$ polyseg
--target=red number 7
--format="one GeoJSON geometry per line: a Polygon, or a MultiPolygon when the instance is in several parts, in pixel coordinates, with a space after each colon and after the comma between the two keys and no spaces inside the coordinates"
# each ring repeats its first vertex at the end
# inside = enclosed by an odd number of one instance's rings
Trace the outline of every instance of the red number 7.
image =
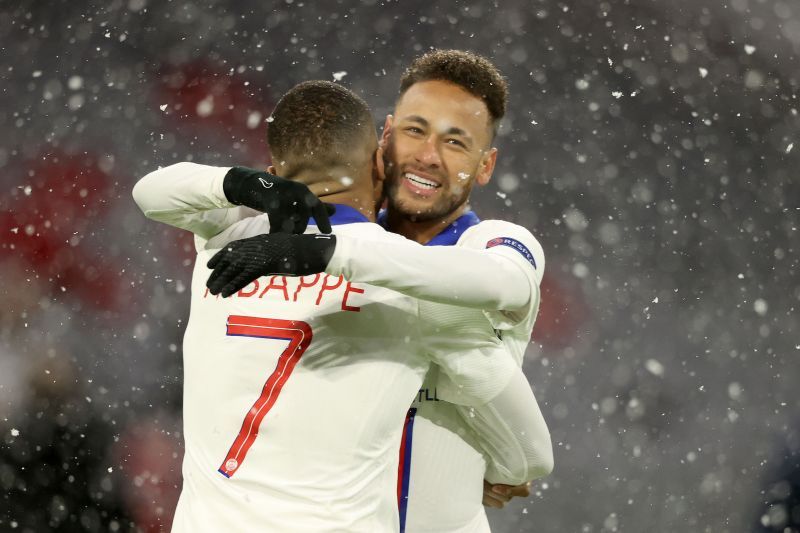
{"type": "Polygon", "coordinates": [[[242,336],[288,340],[289,344],[280,356],[274,371],[267,379],[260,395],[246,415],[239,433],[218,470],[221,474],[229,478],[239,469],[249,449],[257,437],[260,424],[264,417],[274,405],[281,390],[302,355],[308,347],[312,339],[312,329],[306,322],[289,320],[230,315],[227,321],[227,336],[242,336]]]}

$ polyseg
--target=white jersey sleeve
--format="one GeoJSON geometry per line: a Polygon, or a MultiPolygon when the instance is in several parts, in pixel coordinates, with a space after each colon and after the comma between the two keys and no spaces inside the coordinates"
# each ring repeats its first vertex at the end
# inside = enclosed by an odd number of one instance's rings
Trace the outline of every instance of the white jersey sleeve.
{"type": "Polygon", "coordinates": [[[506,222],[493,220],[483,222],[467,230],[455,246],[424,246],[399,236],[390,241],[367,240],[349,236],[337,237],[337,245],[326,272],[353,280],[393,289],[410,296],[431,301],[485,310],[498,329],[506,329],[529,321],[531,326],[539,306],[539,287],[544,269],[544,254],[541,246],[533,235],[523,227],[506,222]]]}
{"type": "Polygon", "coordinates": [[[182,162],[151,172],[139,180],[133,190],[134,200],[148,218],[189,231],[201,238],[208,239],[240,220],[261,214],[257,211],[230,203],[225,196],[223,189],[223,181],[230,167],[218,167],[182,162]]]}
{"type": "MultiPolygon", "coordinates": [[[[516,275],[508,278],[514,280],[516,290],[531,295],[522,306],[515,308],[483,308],[486,315],[495,328],[501,330],[513,329],[530,332],[537,316],[540,302],[540,292],[539,287],[545,270],[545,259],[542,247],[536,238],[524,227],[504,221],[496,220],[486,220],[466,230],[455,247],[477,250],[497,258],[503,258],[516,269],[516,275]]],[[[499,286],[509,285],[508,281],[496,276],[485,279],[485,284],[492,286],[497,291],[499,286]]]]}
{"type": "Polygon", "coordinates": [[[492,483],[518,484],[546,475],[552,468],[552,450],[548,429],[528,381],[504,342],[499,338],[484,314],[472,309],[420,301],[419,307],[424,345],[439,369],[436,385],[437,395],[440,400],[454,404],[466,423],[479,437],[480,446],[486,454],[492,483]]]}
{"type": "MultiPolygon", "coordinates": [[[[517,275],[505,276],[492,275],[472,278],[489,290],[502,290],[508,279],[514,279],[516,287],[527,284],[533,293],[519,308],[496,308],[462,309],[460,315],[451,315],[451,323],[469,323],[477,331],[480,323],[504,347],[503,364],[492,367],[488,358],[483,360],[467,354],[464,340],[452,339],[454,332],[441,337],[443,350],[450,341],[452,349],[466,352],[437,359],[442,371],[431,372],[418,402],[419,434],[414,436],[416,448],[412,452],[407,532],[486,533],[489,529],[481,499],[482,479],[496,483],[516,484],[545,475],[553,468],[553,455],[549,432],[529,384],[519,368],[529,342],[539,303],[539,286],[544,268],[544,256],[540,245],[528,231],[516,225],[498,221],[485,221],[471,227],[463,233],[455,247],[447,247],[446,253],[458,249],[506,260],[517,275]],[[475,396],[474,385],[464,380],[471,372],[483,375],[484,402],[467,403],[462,396],[475,396]],[[436,495],[444,493],[450,495],[446,501],[435,499],[436,495]],[[430,395],[437,401],[426,401],[430,395]]],[[[448,332],[445,315],[425,325],[448,332]]],[[[448,274],[453,265],[438,267],[448,274]]]]}
{"type": "MultiPolygon", "coordinates": [[[[252,237],[261,234],[268,233],[270,228],[268,215],[260,212],[258,215],[243,219],[228,227],[209,239],[205,240],[198,236],[195,239],[198,251],[205,249],[219,249],[232,241],[252,237]]],[[[310,226],[307,232],[315,230],[316,226],[310,226]]]]}
{"type": "Polygon", "coordinates": [[[418,300],[424,348],[431,360],[440,367],[438,386],[440,400],[460,405],[471,406],[483,405],[498,395],[505,387],[517,369],[516,362],[506,354],[505,347],[485,317],[479,310],[418,300]]]}
{"type": "Polygon", "coordinates": [[[521,369],[517,368],[505,388],[496,396],[485,404],[469,408],[455,406],[465,421],[474,431],[482,448],[488,459],[485,479],[491,483],[499,483],[515,485],[523,483],[548,475],[553,469],[553,453],[549,431],[530,386],[521,369]]]}

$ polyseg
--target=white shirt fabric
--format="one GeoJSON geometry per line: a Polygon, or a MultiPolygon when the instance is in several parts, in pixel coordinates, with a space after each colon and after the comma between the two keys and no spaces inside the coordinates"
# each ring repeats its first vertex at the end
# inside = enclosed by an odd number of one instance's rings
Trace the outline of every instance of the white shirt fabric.
{"type": "MultiPolygon", "coordinates": [[[[543,251],[538,242],[524,227],[502,221],[490,220],[479,223],[465,230],[454,246],[430,246],[426,255],[414,254],[417,243],[385,243],[369,242],[347,236],[337,237],[337,247],[327,271],[344,274],[347,278],[406,291],[418,297],[439,301],[458,300],[460,307],[438,305],[441,312],[448,314],[452,323],[487,320],[501,338],[507,354],[520,367],[539,308],[539,288],[545,264],[543,251]],[[465,292],[460,281],[464,277],[473,280],[476,289],[465,292]],[[422,280],[414,287],[399,286],[409,280],[422,280]],[[387,257],[403,257],[409,261],[386,261],[387,257]],[[479,261],[475,257],[477,249],[483,252],[479,261]],[[505,243],[486,248],[492,242],[505,243]]],[[[463,395],[470,393],[463,387],[455,386],[433,366],[413,406],[416,410],[414,419],[405,528],[406,533],[428,532],[481,533],[490,531],[482,500],[484,479],[497,483],[518,484],[547,474],[552,467],[551,442],[537,405],[530,420],[540,420],[538,432],[528,429],[532,445],[528,453],[530,469],[511,473],[503,464],[508,465],[510,449],[515,429],[503,425],[503,417],[485,413],[489,408],[466,409],[450,402],[464,400],[463,395]]],[[[524,386],[517,393],[525,394],[524,386]]]]}
{"type": "MultiPolygon", "coordinates": [[[[443,371],[436,384],[445,399],[470,405],[487,429],[494,423],[492,401],[504,397],[506,387],[522,374],[508,359],[508,341],[499,339],[494,329],[511,330],[531,317],[532,288],[527,298],[520,298],[518,289],[510,311],[468,309],[472,321],[456,321],[445,305],[414,300],[382,287],[368,286],[331,275],[263,278],[227,300],[205,293],[206,263],[216,250],[231,240],[267,232],[269,219],[245,208],[232,207],[223,196],[222,181],[228,169],[183,163],[146,175],[134,189],[134,197],[147,216],[195,232],[198,254],[192,286],[192,309],[184,346],[185,369],[184,414],[186,446],[184,485],[173,530],[290,531],[393,531],[397,529],[397,451],[405,411],[418,389],[430,361],[439,363],[443,371]],[[256,406],[267,380],[276,368],[276,359],[297,332],[311,332],[314,339],[296,363],[275,402],[258,425],[259,433],[244,458],[239,457],[229,479],[221,473],[248,410],[256,406]],[[230,317],[278,318],[262,330],[270,337],[292,320],[308,324],[276,338],[236,337],[251,321],[230,317]]],[[[338,225],[334,230],[340,242],[411,244],[426,254],[431,251],[369,223],[338,225]]],[[[536,475],[536,460],[547,466],[539,437],[534,454],[499,452],[498,478],[510,484],[516,475],[536,475]]],[[[503,440],[487,444],[475,436],[476,447],[507,450],[508,440],[543,432],[551,454],[546,427],[531,394],[523,400],[536,409],[525,429],[504,427],[503,440]]],[[[480,306],[480,300],[463,287],[449,286],[467,304],[480,306]]],[[[473,471],[482,469],[475,485],[479,503],[486,457],[479,453],[473,471]]],[[[475,259],[497,261],[506,251],[475,254],[475,259]]],[[[512,273],[517,266],[506,261],[502,266],[512,273]]],[[[399,284],[415,285],[401,273],[399,284]]],[[[453,300],[453,293],[441,295],[440,301],[453,300]]],[[[449,499],[447,491],[437,494],[443,500],[449,499]]]]}

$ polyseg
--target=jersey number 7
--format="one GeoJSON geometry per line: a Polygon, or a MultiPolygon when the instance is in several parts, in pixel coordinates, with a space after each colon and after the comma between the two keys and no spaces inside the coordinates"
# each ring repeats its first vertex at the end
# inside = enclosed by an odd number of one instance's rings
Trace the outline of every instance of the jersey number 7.
{"type": "Polygon", "coordinates": [[[275,369],[267,379],[260,395],[246,415],[239,433],[218,470],[223,475],[229,478],[239,469],[258,434],[260,423],[275,403],[282,389],[300,358],[308,347],[312,339],[312,329],[307,323],[300,321],[231,315],[227,321],[227,336],[242,336],[288,340],[289,344],[280,355],[275,369]]]}

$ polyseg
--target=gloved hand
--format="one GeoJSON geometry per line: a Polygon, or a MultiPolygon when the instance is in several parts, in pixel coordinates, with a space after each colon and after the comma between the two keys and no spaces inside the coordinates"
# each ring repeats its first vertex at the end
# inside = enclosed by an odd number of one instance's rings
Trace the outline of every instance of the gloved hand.
{"type": "Polygon", "coordinates": [[[306,229],[309,217],[313,217],[322,233],[332,233],[329,217],[336,210],[332,205],[324,203],[303,184],[279,177],[266,172],[244,167],[232,167],[223,180],[223,190],[226,197],[232,204],[245,206],[268,214],[270,223],[270,233],[282,232],[302,234],[306,229]]]}
{"type": "Polygon", "coordinates": [[[301,276],[323,272],[331,259],[336,245],[335,235],[305,234],[301,235],[277,233],[268,235],[264,234],[231,242],[213,256],[206,265],[214,270],[209,277],[206,284],[212,294],[227,297],[240,290],[259,277],[267,275],[280,274],[301,276]]]}

